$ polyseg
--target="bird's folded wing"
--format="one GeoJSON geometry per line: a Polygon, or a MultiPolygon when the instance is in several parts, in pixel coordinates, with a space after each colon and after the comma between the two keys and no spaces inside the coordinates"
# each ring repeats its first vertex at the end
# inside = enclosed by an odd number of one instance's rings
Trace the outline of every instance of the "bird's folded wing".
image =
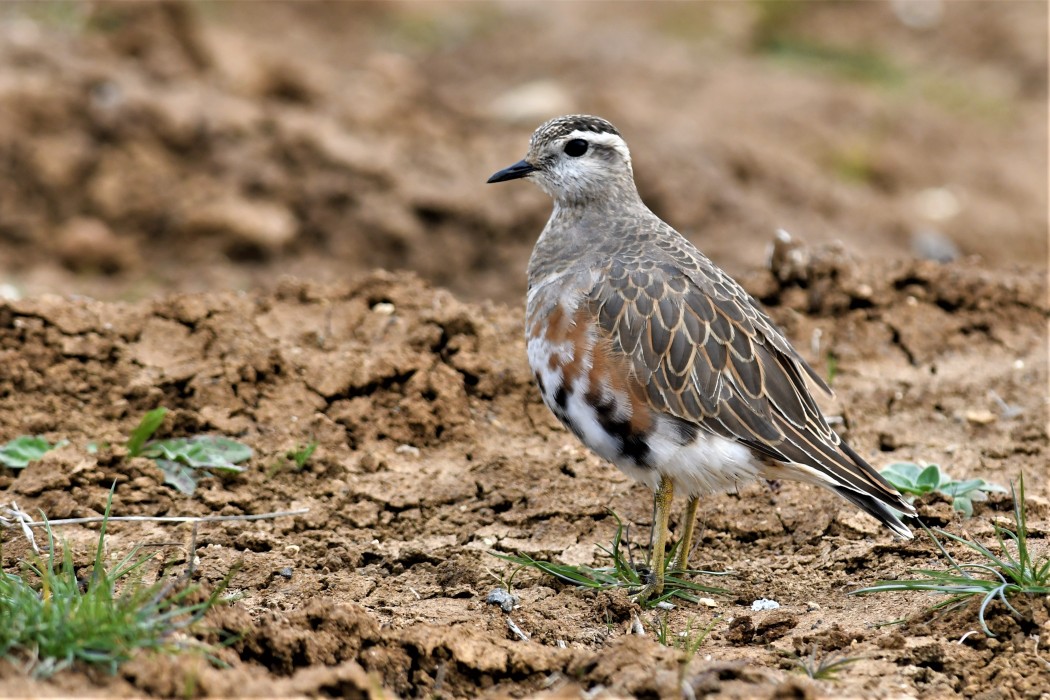
{"type": "Polygon", "coordinates": [[[812,470],[816,479],[870,494],[899,508],[911,509],[874,469],[845,445],[828,424],[810,394],[803,374],[815,375],[746,292],[706,259],[693,258],[694,263],[711,265],[709,270],[685,270],[677,263],[640,265],[611,260],[585,299],[602,335],[611,343],[612,351],[629,357],[637,387],[654,410],[670,414],[722,436],[734,438],[773,460],[804,465],[812,470]]]}

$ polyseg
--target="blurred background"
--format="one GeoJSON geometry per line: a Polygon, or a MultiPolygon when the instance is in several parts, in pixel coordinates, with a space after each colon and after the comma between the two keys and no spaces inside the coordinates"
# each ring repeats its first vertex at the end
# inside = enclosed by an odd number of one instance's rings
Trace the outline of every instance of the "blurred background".
{"type": "Polygon", "coordinates": [[[615,122],[631,146],[641,193],[651,207],[735,275],[762,265],[775,229],[783,228],[810,245],[838,240],[857,258],[920,256],[944,261],[976,255],[991,269],[1047,265],[1047,3],[1036,1],[883,0],[868,2],[404,3],[42,2],[0,3],[0,296],[82,293],[105,299],[135,299],[172,290],[240,289],[273,284],[283,273],[323,281],[351,278],[373,268],[408,269],[467,298],[522,303],[527,256],[551,209],[548,199],[533,186],[485,186],[487,175],[523,157],[532,129],[551,116],[571,112],[596,113],[615,122]]]}

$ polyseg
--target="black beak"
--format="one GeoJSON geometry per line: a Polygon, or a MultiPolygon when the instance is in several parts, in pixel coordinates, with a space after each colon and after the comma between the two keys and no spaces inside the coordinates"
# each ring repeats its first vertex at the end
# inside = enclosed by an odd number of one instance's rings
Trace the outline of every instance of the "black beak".
{"type": "Polygon", "coordinates": [[[493,174],[487,181],[487,183],[497,183],[522,178],[537,170],[535,167],[524,160],[522,160],[510,166],[493,174]]]}

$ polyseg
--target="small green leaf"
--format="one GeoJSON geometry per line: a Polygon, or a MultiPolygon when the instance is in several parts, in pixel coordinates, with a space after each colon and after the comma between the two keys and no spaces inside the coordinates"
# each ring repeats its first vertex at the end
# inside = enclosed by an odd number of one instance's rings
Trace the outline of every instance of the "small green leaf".
{"type": "Polygon", "coordinates": [[[0,465],[15,469],[25,468],[31,462],[40,460],[44,454],[52,449],[68,444],[64,439],[52,445],[44,437],[21,436],[0,447],[0,465]]]}
{"type": "Polygon", "coordinates": [[[182,493],[192,494],[195,489],[199,478],[198,469],[211,469],[230,472],[241,472],[245,469],[238,464],[252,458],[252,450],[247,446],[229,438],[205,435],[188,438],[175,438],[151,442],[141,449],[140,455],[154,459],[165,475],[165,483],[173,486],[182,493]]]}
{"type": "Polygon", "coordinates": [[[910,486],[915,484],[921,469],[918,465],[911,463],[892,463],[881,472],[884,477],[904,484],[910,486]]]}
{"type": "Polygon", "coordinates": [[[172,486],[181,493],[188,495],[192,495],[197,485],[198,479],[198,474],[196,470],[190,467],[171,460],[163,459],[157,459],[156,463],[165,476],[164,483],[172,486]]]}
{"type": "Polygon", "coordinates": [[[941,491],[947,495],[955,497],[963,496],[973,491],[980,489],[986,485],[985,481],[981,479],[972,479],[963,481],[950,481],[941,485],[941,491]]]}
{"type": "Polygon", "coordinates": [[[163,407],[159,407],[146,413],[141,420],[136,428],[132,431],[127,444],[127,448],[130,456],[140,456],[142,453],[142,449],[146,442],[153,435],[163,422],[168,410],[163,407]]]}
{"type": "Polygon", "coordinates": [[[932,464],[923,469],[916,480],[916,486],[923,490],[924,492],[928,492],[938,488],[942,481],[942,475],[938,466],[932,464]]]}
{"type": "Polygon", "coordinates": [[[953,508],[958,511],[960,511],[967,519],[973,516],[973,509],[972,500],[969,498],[964,496],[960,496],[953,499],[953,508]]]}
{"type": "Polygon", "coordinates": [[[882,476],[888,480],[895,488],[903,493],[915,495],[920,495],[924,492],[915,485],[921,470],[920,466],[910,463],[893,463],[881,472],[882,476]]]}

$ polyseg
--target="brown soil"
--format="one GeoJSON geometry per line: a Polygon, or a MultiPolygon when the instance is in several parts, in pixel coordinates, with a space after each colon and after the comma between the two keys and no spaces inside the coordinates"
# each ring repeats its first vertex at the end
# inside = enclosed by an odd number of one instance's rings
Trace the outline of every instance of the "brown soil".
{"type": "MultiPolygon", "coordinates": [[[[550,205],[529,186],[483,187],[485,176],[520,157],[532,127],[553,111],[587,110],[610,116],[629,137],[645,199],[739,277],[817,367],[837,357],[836,398],[825,406],[853,445],[876,464],[921,460],[942,464],[953,475],[1007,482],[1025,473],[1033,547],[1048,552],[1046,210],[1046,6],[1038,3],[949,4],[937,29],[908,30],[881,4],[623,5],[617,13],[589,4],[452,6],[313,5],[86,5],[55,3],[0,7],[0,280],[23,298],[0,302],[0,443],[28,432],[71,442],[23,471],[0,469],[0,500],[55,519],[99,514],[115,479],[114,512],[123,515],[235,515],[308,507],[307,515],[198,528],[196,579],[211,588],[235,565],[237,601],[212,613],[208,640],[239,633],[218,668],[199,657],[138,657],[112,676],[79,667],[40,682],[0,660],[0,696],[348,696],[743,697],[888,696],[1044,697],[1050,682],[1047,599],[1020,601],[1021,619],[995,604],[988,611],[995,639],[978,632],[975,608],[932,620],[921,595],[849,596],[853,589],[939,562],[929,541],[897,542],[836,497],[795,483],[759,484],[704,500],[697,565],[733,575],[704,581],[732,589],[711,607],[681,606],[666,615],[673,633],[720,618],[695,658],[659,644],[651,627],[664,613],[639,610],[623,592],[586,593],[527,570],[512,579],[521,604],[508,614],[484,600],[513,570],[492,551],[597,565],[621,515],[638,543],[650,522],[650,494],[581,447],[542,407],[525,362],[521,329],[524,262],[550,205]],[[249,444],[257,455],[242,475],[205,478],[191,497],[167,487],[155,465],[118,447],[145,410],[171,408],[162,435],[226,434],[249,444]],[[780,58],[766,49],[773,28],[836,55],[883,57],[859,77],[780,58]],[[829,682],[795,673],[784,653],[813,647],[860,659],[829,682]],[[777,226],[806,242],[799,253],[759,266],[777,226]],[[914,259],[913,246],[932,237],[964,256],[947,264],[914,259]],[[555,93],[524,98],[512,88],[553,74],[555,93]],[[320,447],[301,471],[285,455],[312,440],[320,447]],[[776,599],[779,610],[752,612],[758,598],[776,599]],[[89,440],[115,445],[90,455],[89,440]],[[629,634],[636,615],[648,633],[629,634]]],[[[189,526],[112,524],[107,549],[119,557],[138,544],[163,545],[168,562],[184,563],[189,526]]],[[[996,496],[965,522],[937,497],[920,503],[926,522],[988,540],[1012,504],[996,496]]],[[[89,561],[96,528],[62,528],[80,563],[89,561]]],[[[19,531],[3,530],[3,566],[10,569],[29,546],[19,531]]]]}

